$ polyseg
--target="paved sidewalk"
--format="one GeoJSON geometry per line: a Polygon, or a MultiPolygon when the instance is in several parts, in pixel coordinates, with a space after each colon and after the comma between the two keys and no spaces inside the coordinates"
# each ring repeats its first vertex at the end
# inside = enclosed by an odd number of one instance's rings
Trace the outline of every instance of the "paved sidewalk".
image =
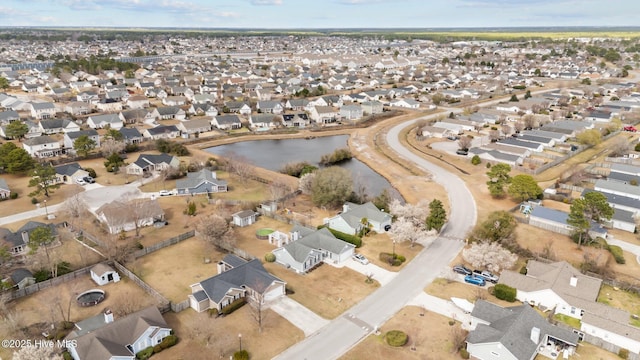
{"type": "Polygon", "coordinates": [[[305,336],[308,336],[314,333],[329,323],[329,320],[324,319],[294,300],[286,296],[283,296],[268,306],[269,308],[276,312],[304,332],[305,336]]]}

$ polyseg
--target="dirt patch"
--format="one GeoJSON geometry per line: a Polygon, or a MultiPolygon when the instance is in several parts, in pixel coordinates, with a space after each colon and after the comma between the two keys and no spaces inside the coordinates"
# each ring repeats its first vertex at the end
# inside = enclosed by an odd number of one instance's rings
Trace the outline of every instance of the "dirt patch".
{"type": "Polygon", "coordinates": [[[234,352],[239,350],[240,343],[239,334],[242,334],[242,348],[248,351],[252,359],[260,360],[272,358],[287,348],[304,339],[304,333],[276,313],[268,309],[264,321],[263,331],[259,332],[258,327],[252,317],[250,307],[246,305],[228,316],[216,318],[210,317],[206,312],[200,313],[188,309],[177,314],[171,312],[164,315],[165,319],[175,332],[180,340],[177,345],[153,356],[154,359],[163,360],[193,360],[228,359],[234,352]]]}
{"type": "Polygon", "coordinates": [[[402,309],[381,327],[379,335],[370,335],[339,359],[341,360],[372,359],[405,359],[430,360],[461,359],[455,351],[453,341],[453,332],[466,333],[460,328],[460,324],[449,325],[449,319],[444,316],[424,310],[418,307],[409,306],[402,309]],[[391,330],[400,330],[408,334],[408,343],[402,347],[390,347],[384,340],[384,334],[391,330]]]}
{"type": "Polygon", "coordinates": [[[366,284],[366,276],[347,268],[336,268],[324,263],[319,267],[304,275],[297,274],[276,263],[266,263],[265,266],[268,271],[277,277],[287,282],[287,288],[291,289],[296,292],[288,296],[325,319],[332,319],[338,316],[367,296],[379,287],[379,283],[366,284]]]}

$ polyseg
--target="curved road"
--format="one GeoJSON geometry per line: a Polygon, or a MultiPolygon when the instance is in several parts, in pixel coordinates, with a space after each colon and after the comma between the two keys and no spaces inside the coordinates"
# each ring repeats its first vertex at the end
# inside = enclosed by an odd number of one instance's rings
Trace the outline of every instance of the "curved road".
{"type": "Polygon", "coordinates": [[[362,301],[318,331],[280,354],[274,359],[287,360],[316,360],[337,359],[360,341],[376,330],[424,289],[461,250],[467,233],[476,222],[476,204],[470,192],[462,180],[453,174],[412,153],[401,145],[398,139],[401,130],[410,123],[403,123],[392,128],[387,135],[386,139],[390,147],[408,161],[414,162],[418,166],[433,174],[433,179],[447,189],[451,208],[449,222],[440,236],[429,247],[425,249],[386,285],[381,287],[362,301]]]}

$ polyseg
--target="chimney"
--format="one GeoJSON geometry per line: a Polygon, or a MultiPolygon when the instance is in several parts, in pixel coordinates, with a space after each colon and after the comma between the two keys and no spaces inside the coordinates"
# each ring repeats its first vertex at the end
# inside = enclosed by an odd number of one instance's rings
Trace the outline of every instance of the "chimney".
{"type": "Polygon", "coordinates": [[[532,327],[531,331],[530,336],[531,341],[535,343],[536,345],[539,344],[540,340],[540,329],[537,327],[532,327]]]}
{"type": "Polygon", "coordinates": [[[217,270],[218,274],[220,274],[224,272],[224,267],[225,269],[224,263],[221,261],[217,263],[217,270]]]}
{"type": "Polygon", "coordinates": [[[29,242],[29,233],[26,231],[22,231],[22,234],[21,232],[22,239],[25,244],[29,242]]]}
{"type": "Polygon", "coordinates": [[[577,286],[578,278],[576,276],[572,276],[570,279],[570,286],[575,287],[577,286]]]}
{"type": "Polygon", "coordinates": [[[107,308],[104,312],[104,320],[106,324],[112,323],[114,321],[113,314],[111,310],[107,308]]]}
{"type": "Polygon", "coordinates": [[[344,205],[343,203],[343,207],[342,212],[345,213],[349,211],[349,206],[346,202],[344,205]]]}
{"type": "Polygon", "coordinates": [[[295,231],[291,233],[291,240],[294,241],[298,240],[299,238],[299,232],[297,231],[295,231]]]}

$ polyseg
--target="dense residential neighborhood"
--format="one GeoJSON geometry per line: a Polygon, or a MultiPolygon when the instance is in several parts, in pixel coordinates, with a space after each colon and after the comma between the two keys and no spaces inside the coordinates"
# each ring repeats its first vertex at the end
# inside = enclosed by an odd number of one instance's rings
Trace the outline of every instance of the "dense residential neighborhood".
{"type": "MultiPolygon", "coordinates": [[[[636,234],[640,209],[640,177],[638,39],[629,37],[579,37],[453,40],[426,36],[304,33],[218,35],[175,32],[122,31],[122,35],[90,30],[0,29],[0,261],[2,338],[63,342],[49,356],[76,359],[192,358],[277,359],[371,358],[576,359],[595,353],[601,358],[640,359],[640,248],[636,234]],[[270,143],[269,152],[255,146],[260,142],[270,143]]],[[[19,346],[3,346],[0,356],[21,358],[19,346]]]]}

